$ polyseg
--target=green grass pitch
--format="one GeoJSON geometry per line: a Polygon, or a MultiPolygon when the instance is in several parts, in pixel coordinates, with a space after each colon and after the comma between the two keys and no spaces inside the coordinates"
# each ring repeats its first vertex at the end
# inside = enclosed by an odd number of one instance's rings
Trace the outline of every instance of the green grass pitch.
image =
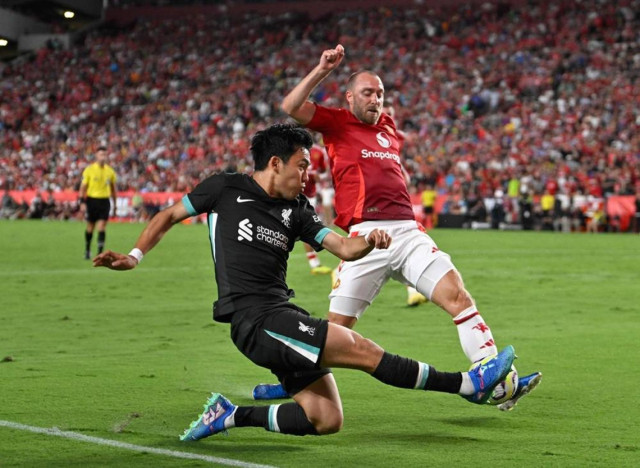
{"type": "MultiPolygon", "coordinates": [[[[78,223],[0,221],[0,420],[76,433],[140,446],[282,467],[565,466],[637,466],[640,449],[637,429],[640,418],[638,369],[640,329],[640,240],[639,236],[436,230],[431,233],[441,249],[450,253],[500,346],[513,343],[519,358],[515,363],[522,374],[540,369],[544,375],[542,385],[508,414],[491,407],[471,405],[457,396],[396,389],[383,385],[362,372],[335,369],[344,407],[344,431],[331,436],[299,438],[270,433],[260,428],[238,429],[194,443],[182,443],[177,438],[200,411],[211,390],[221,392],[237,404],[251,404],[250,392],[254,384],[273,380],[269,372],[252,364],[230,343],[228,325],[212,322],[211,307],[216,292],[206,229],[203,225],[177,225],[134,272],[118,272],[93,268],[82,259],[84,226],[78,223]]],[[[430,303],[414,309],[405,307],[405,289],[391,282],[355,328],[388,350],[433,364],[441,370],[462,370],[468,367],[449,316],[430,303]]],[[[139,452],[22,430],[0,425],[0,466],[212,466],[205,460],[185,460],[162,454],[139,452]]],[[[289,283],[297,292],[296,302],[318,316],[326,315],[330,278],[310,275],[301,246],[291,254],[289,283]]],[[[127,252],[133,245],[142,225],[112,224],[108,228],[107,247],[127,252]]],[[[338,261],[323,251],[322,260],[333,267],[338,261]]]]}

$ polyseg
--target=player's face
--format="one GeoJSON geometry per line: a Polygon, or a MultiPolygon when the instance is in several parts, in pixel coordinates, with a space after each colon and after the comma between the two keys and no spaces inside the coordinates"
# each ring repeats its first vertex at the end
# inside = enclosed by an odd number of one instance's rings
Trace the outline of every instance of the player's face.
{"type": "Polygon", "coordinates": [[[351,112],[361,121],[368,124],[376,124],[382,112],[384,97],[384,85],[378,76],[366,73],[357,76],[352,89],[347,91],[346,96],[351,112]]]}
{"type": "Polygon", "coordinates": [[[281,197],[288,200],[294,200],[304,189],[305,185],[309,179],[308,171],[310,166],[310,156],[309,151],[305,148],[300,148],[293,154],[287,163],[282,165],[282,169],[279,173],[277,184],[277,189],[281,197]]]}
{"type": "Polygon", "coordinates": [[[107,157],[107,152],[103,150],[100,150],[96,152],[96,162],[102,165],[106,163],[107,157]]]}

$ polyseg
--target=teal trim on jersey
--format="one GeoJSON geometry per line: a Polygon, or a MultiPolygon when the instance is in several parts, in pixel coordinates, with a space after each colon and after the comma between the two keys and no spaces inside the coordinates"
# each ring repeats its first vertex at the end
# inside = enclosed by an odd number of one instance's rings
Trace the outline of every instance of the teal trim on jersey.
{"type": "Polygon", "coordinates": [[[331,232],[332,232],[330,228],[325,227],[319,231],[315,237],[315,241],[319,244],[321,245],[325,237],[331,232]]]}
{"type": "Polygon", "coordinates": [[[283,335],[267,330],[264,331],[275,339],[281,342],[292,349],[311,361],[317,363],[320,352],[320,348],[315,347],[305,343],[283,335]]]}
{"type": "Polygon", "coordinates": [[[279,404],[277,405],[273,405],[269,406],[268,415],[268,423],[269,431],[274,432],[280,432],[280,429],[277,422],[277,415],[278,409],[280,405],[279,404]]]}
{"type": "Polygon", "coordinates": [[[207,216],[207,222],[209,229],[209,236],[212,256],[214,263],[216,262],[215,249],[215,245],[216,239],[215,234],[216,230],[216,226],[218,218],[218,213],[209,213],[207,216]]]}
{"type": "Polygon", "coordinates": [[[187,211],[190,216],[194,216],[198,214],[197,212],[194,208],[188,197],[188,195],[184,195],[182,199],[182,202],[187,211]]]}
{"type": "Polygon", "coordinates": [[[420,363],[421,368],[422,366],[421,373],[421,379],[419,384],[417,388],[422,389],[424,389],[426,385],[428,379],[429,373],[429,368],[428,364],[420,363]]]}

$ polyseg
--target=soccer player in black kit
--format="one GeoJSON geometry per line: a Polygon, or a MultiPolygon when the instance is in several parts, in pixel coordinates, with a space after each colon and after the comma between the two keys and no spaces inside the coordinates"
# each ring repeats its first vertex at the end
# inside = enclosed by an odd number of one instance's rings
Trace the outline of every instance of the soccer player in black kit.
{"type": "Polygon", "coordinates": [[[212,394],[199,418],[181,436],[181,440],[197,440],[234,427],[263,427],[269,431],[297,435],[324,435],[340,431],[343,421],[342,403],[330,367],[352,368],[366,372],[381,382],[398,387],[458,394],[474,403],[484,403],[510,370],[514,357],[513,347],[508,346],[499,354],[468,372],[443,373],[427,364],[389,353],[351,329],[314,317],[288,300],[293,295],[286,282],[287,260],[296,240],[304,241],[317,250],[324,248],[342,260],[351,261],[363,257],[375,248],[387,249],[392,239],[383,230],[373,230],[366,236],[343,237],[324,226],[308,201],[301,193],[308,178],[309,152],[313,142],[308,132],[295,126],[278,124],[257,133],[250,143],[255,166],[254,174],[216,174],[206,179],[176,204],[162,211],[151,220],[128,255],[107,251],[94,258],[94,265],[117,270],[133,269],[173,225],[189,217],[202,213],[208,213],[209,233],[218,288],[218,299],[214,304],[214,320],[230,323],[232,340],[238,349],[254,363],[271,370],[293,398],[294,402],[260,406],[236,406],[219,393],[212,394]]]}

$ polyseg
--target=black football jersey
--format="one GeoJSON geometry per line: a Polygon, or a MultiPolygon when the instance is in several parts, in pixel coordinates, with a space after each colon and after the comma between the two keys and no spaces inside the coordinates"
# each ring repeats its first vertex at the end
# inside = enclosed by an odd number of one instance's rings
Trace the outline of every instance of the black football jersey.
{"type": "Polygon", "coordinates": [[[184,196],[182,201],[190,215],[208,213],[209,234],[218,290],[218,299],[214,304],[214,317],[216,321],[229,322],[233,313],[237,311],[287,300],[292,294],[286,283],[287,262],[296,240],[300,239],[309,244],[316,250],[322,250],[321,244],[329,229],[324,226],[306,197],[302,194],[292,201],[270,197],[249,175],[220,173],[205,179],[190,193],[184,196]]]}

